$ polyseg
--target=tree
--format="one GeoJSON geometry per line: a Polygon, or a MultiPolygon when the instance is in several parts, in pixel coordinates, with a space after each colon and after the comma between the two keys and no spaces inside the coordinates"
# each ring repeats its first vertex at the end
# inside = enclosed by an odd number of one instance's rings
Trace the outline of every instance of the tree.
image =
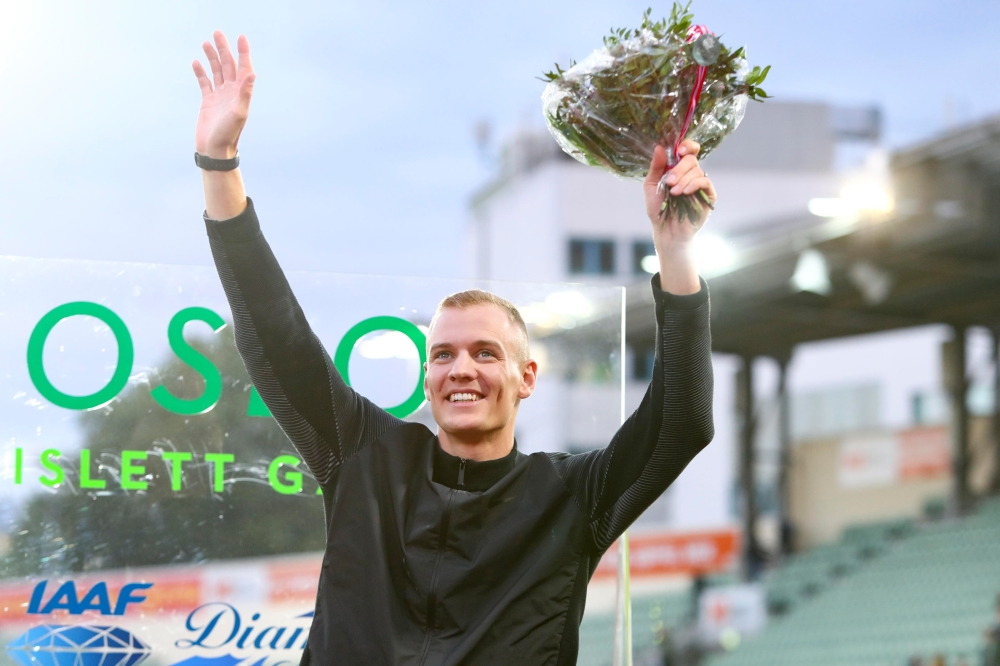
{"type": "Polygon", "coordinates": [[[80,489],[80,472],[75,454],[62,461],[67,480],[54,492],[40,493],[29,500],[11,539],[8,555],[0,561],[0,578],[7,577],[236,558],[319,550],[324,546],[323,503],[308,472],[303,492],[292,495],[279,494],[268,483],[268,466],[277,455],[297,455],[273,419],[247,416],[251,384],[235,347],[230,325],[210,339],[191,343],[222,372],[223,393],[216,406],[205,414],[186,416],[168,412],[153,399],[149,389],[163,383],[175,397],[189,399],[203,394],[204,378],[172,355],[151,375],[149,383],[133,383],[107,407],[81,414],[78,422],[91,457],[91,476],[106,482],[104,490],[80,489]],[[125,490],[120,486],[121,455],[124,450],[150,451],[145,461],[147,490],[125,490]],[[183,465],[183,488],[172,491],[170,465],[160,456],[163,451],[190,451],[195,459],[183,465]],[[236,461],[227,465],[223,492],[213,492],[214,466],[203,458],[207,453],[230,453],[236,461]]]}

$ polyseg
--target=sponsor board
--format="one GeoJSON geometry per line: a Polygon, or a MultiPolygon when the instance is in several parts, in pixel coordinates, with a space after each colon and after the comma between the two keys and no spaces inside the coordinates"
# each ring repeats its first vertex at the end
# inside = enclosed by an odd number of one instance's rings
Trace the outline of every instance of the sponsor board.
{"type": "Polygon", "coordinates": [[[132,627],[97,624],[44,624],[31,627],[5,645],[7,654],[22,666],[136,666],[155,653],[159,662],[177,666],[232,666],[238,664],[257,666],[273,666],[298,663],[308,635],[312,613],[305,613],[281,623],[261,623],[262,613],[242,614],[234,607],[223,602],[215,602],[198,608],[191,612],[179,627],[172,627],[167,623],[132,627]],[[154,639],[140,638],[140,633],[154,639]]]}
{"type": "MultiPolygon", "coordinates": [[[[739,551],[739,534],[734,530],[725,530],[690,532],[630,532],[629,544],[631,575],[635,578],[675,575],[697,575],[728,571],[735,565],[739,551]]],[[[595,573],[595,578],[609,578],[617,575],[617,542],[602,558],[595,573]]]]}
{"type": "Polygon", "coordinates": [[[0,581],[0,642],[14,663],[35,666],[121,666],[137,664],[152,654],[160,664],[194,666],[273,666],[298,663],[311,623],[313,605],[322,561],[321,553],[194,565],[165,566],[32,581],[0,581]]]}
{"type": "MultiPolygon", "coordinates": [[[[5,651],[15,662],[24,666],[135,666],[155,652],[159,663],[212,666],[246,664],[254,666],[273,666],[297,663],[306,644],[313,612],[289,613],[284,605],[257,604],[262,610],[253,610],[250,604],[241,608],[226,601],[209,601],[181,613],[179,608],[166,608],[152,593],[158,586],[154,583],[126,583],[118,591],[115,603],[110,602],[116,596],[106,580],[93,583],[71,579],[62,582],[49,595],[50,581],[39,581],[32,590],[27,606],[19,605],[24,613],[21,624],[32,623],[6,644],[5,651]]],[[[2,602],[8,607],[12,598],[8,595],[2,602]]],[[[5,629],[15,624],[4,622],[5,629]]]]}
{"type": "Polygon", "coordinates": [[[951,453],[946,426],[923,426],[896,432],[866,433],[849,436],[840,441],[838,448],[838,483],[844,489],[857,489],[889,486],[902,482],[926,479],[946,478],[951,472],[951,453]]]}
{"type": "Polygon", "coordinates": [[[184,615],[209,602],[221,601],[240,607],[250,606],[276,609],[283,613],[290,609],[309,609],[314,602],[322,561],[321,553],[189,565],[174,565],[131,569],[127,571],[106,571],[88,575],[40,580],[0,580],[0,626],[41,622],[40,614],[60,617],[79,615],[87,618],[113,616],[130,618],[140,614],[167,616],[184,615]],[[105,598],[110,614],[102,613],[105,598]]]}
{"type": "Polygon", "coordinates": [[[728,644],[728,650],[736,646],[741,639],[755,635],[761,632],[767,624],[767,616],[764,587],[755,583],[711,588],[703,592],[699,601],[698,631],[701,638],[706,645],[728,644]]]}

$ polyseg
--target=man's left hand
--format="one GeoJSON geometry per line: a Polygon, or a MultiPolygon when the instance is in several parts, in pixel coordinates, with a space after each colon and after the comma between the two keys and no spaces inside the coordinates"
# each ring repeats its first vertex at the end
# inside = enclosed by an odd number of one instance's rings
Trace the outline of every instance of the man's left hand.
{"type": "Polygon", "coordinates": [[[701,217],[694,221],[672,217],[661,219],[660,212],[664,198],[657,188],[663,175],[668,173],[666,182],[670,196],[692,195],[700,190],[704,191],[714,206],[716,193],[711,182],[699,165],[697,158],[700,147],[695,141],[685,140],[679,147],[680,162],[673,168],[668,170],[666,153],[663,147],[656,146],[647,177],[644,182],[644,190],[647,213],[652,225],[653,237],[660,268],[660,285],[663,290],[677,295],[692,294],[700,290],[700,281],[690,248],[691,240],[707,219],[710,209],[706,206],[701,206],[701,217]]]}
{"type": "Polygon", "coordinates": [[[679,145],[678,154],[681,159],[672,169],[668,169],[666,150],[661,146],[656,146],[648,175],[644,182],[644,191],[647,214],[653,226],[654,237],[663,236],[663,240],[668,242],[675,241],[688,242],[705,222],[711,209],[706,206],[701,206],[701,218],[693,222],[674,218],[660,219],[660,212],[664,197],[658,190],[658,186],[663,176],[667,174],[666,182],[671,196],[693,195],[699,190],[703,190],[714,206],[716,193],[710,180],[700,166],[697,157],[701,145],[691,140],[685,140],[679,145]]]}

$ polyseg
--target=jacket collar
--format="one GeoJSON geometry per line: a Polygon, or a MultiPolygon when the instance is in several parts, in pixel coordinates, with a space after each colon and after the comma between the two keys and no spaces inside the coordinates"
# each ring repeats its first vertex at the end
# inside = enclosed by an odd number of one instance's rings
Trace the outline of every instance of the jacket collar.
{"type": "Polygon", "coordinates": [[[432,481],[451,488],[473,492],[482,492],[487,490],[514,468],[518,456],[516,440],[511,452],[502,458],[486,461],[463,460],[444,451],[435,437],[432,481]]]}

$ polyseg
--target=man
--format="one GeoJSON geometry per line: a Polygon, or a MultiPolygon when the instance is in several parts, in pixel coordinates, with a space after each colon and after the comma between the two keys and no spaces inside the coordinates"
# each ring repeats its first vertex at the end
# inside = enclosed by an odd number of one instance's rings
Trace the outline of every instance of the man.
{"type": "MultiPolygon", "coordinates": [[[[525,455],[516,450],[513,434],[518,405],[534,391],[537,365],[528,355],[527,329],[513,305],[476,289],[448,297],[430,325],[424,389],[439,431],[396,419],[347,387],[313,333],[265,240],[232,158],[248,114],[254,78],[247,39],[238,38],[238,64],[221,32],[215,32],[215,45],[204,43],[212,78],[196,60],[193,66],[203,94],[196,134],[197,162],[203,167],[207,228],[216,264],[232,309],[237,345],[256,388],[323,488],[328,542],[304,664],[515,664],[522,666],[575,664],[587,585],[603,552],[660,495],[713,436],[708,295],[693,266],[688,247],[699,224],[658,219],[661,199],[656,186],[667,165],[664,151],[658,147],[644,188],[661,270],[652,283],[659,331],[652,383],[641,404],[605,449],[577,455],[558,453],[525,455]]],[[[697,164],[697,144],[685,142],[681,161],[668,176],[673,195],[704,189],[714,201],[714,189],[697,164]]]]}

